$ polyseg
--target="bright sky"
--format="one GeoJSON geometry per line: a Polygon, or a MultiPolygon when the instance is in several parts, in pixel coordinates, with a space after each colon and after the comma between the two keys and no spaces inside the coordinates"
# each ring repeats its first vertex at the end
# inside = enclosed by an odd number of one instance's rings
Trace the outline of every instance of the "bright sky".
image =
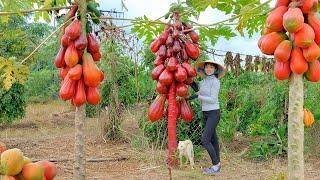
{"type": "MultiPolygon", "coordinates": [[[[124,0],[125,4],[128,9],[128,12],[125,12],[125,17],[128,18],[140,17],[144,15],[151,19],[156,19],[164,15],[168,10],[171,3],[176,2],[175,0],[124,0]]],[[[242,37],[238,36],[228,41],[222,38],[220,38],[218,42],[214,48],[221,50],[229,50],[234,52],[238,52],[246,54],[257,55],[262,55],[260,51],[257,46],[257,42],[259,38],[260,34],[258,34],[251,38],[247,37],[242,37]]],[[[219,21],[228,18],[225,14],[217,10],[213,10],[212,8],[208,8],[205,12],[202,13],[198,21],[200,23],[211,23],[219,21]]],[[[110,10],[123,11],[121,8],[121,0],[100,0],[101,9],[106,10],[110,10]]],[[[273,1],[271,5],[275,4],[273,1]]]]}

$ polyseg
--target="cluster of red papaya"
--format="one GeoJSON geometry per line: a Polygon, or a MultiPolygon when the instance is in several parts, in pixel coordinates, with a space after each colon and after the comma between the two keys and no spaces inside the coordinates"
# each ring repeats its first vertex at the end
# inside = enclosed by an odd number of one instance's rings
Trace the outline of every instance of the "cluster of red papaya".
{"type": "Polygon", "coordinates": [[[60,96],[63,101],[71,100],[71,104],[78,107],[82,105],[87,102],[93,105],[97,105],[100,100],[100,95],[98,87],[103,80],[104,76],[103,72],[97,67],[96,62],[100,60],[101,56],[99,45],[93,34],[89,32],[87,32],[86,27],[82,25],[80,21],[75,17],[76,13],[76,8],[70,10],[69,15],[71,14],[71,18],[74,18],[72,22],[64,29],[64,33],[61,38],[61,46],[59,51],[55,59],[55,64],[57,68],[60,68],[60,76],[62,80],[60,91],[60,96]]]}
{"type": "Polygon", "coordinates": [[[304,74],[309,81],[316,82],[320,80],[320,64],[319,60],[320,54],[320,20],[317,14],[318,0],[278,0],[273,11],[268,16],[263,34],[258,43],[259,47],[264,54],[270,55],[274,55],[275,60],[274,73],[276,78],[280,80],[284,80],[288,79],[291,73],[299,74],[304,74]]]}
{"type": "MultiPolygon", "coordinates": [[[[189,122],[192,120],[193,112],[188,102],[184,99],[188,94],[189,85],[193,82],[193,78],[197,75],[196,69],[189,64],[189,59],[195,60],[199,57],[200,51],[198,46],[199,36],[195,31],[189,30],[192,28],[190,25],[177,21],[174,25],[166,27],[163,33],[151,43],[150,48],[152,52],[156,54],[156,58],[153,63],[155,67],[152,72],[152,79],[157,81],[156,90],[159,94],[158,96],[150,106],[148,114],[149,119],[153,122],[159,120],[163,116],[166,99],[169,99],[168,103],[174,104],[176,111],[175,113],[177,118],[181,117],[184,121],[189,122]],[[168,94],[174,94],[174,98],[177,96],[182,97],[181,100],[171,102],[168,94]]],[[[169,107],[167,111],[170,111],[169,107]]]]}

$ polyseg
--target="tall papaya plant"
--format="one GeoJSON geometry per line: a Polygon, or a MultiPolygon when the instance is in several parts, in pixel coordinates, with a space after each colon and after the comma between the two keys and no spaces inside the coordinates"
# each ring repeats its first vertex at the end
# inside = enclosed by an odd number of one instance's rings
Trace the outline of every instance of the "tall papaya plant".
{"type": "MultiPolygon", "coordinates": [[[[166,24],[159,19],[151,22],[144,22],[149,19],[146,17],[135,19],[132,31],[137,33],[138,37],[144,37],[147,42],[153,41],[150,46],[152,52],[157,53],[157,57],[153,63],[156,66],[152,72],[152,78],[158,81],[156,90],[160,94],[168,95],[168,151],[167,162],[170,168],[176,163],[172,157],[176,148],[176,119],[181,116],[186,122],[190,122],[192,118],[192,112],[189,104],[182,101],[179,109],[180,102],[175,100],[175,96],[183,97],[187,96],[187,91],[188,87],[184,84],[192,84],[192,77],[196,76],[196,72],[189,63],[188,58],[196,60],[200,53],[199,44],[203,49],[210,43],[214,46],[219,37],[223,36],[227,39],[236,36],[235,30],[243,36],[245,28],[250,36],[263,24],[264,16],[260,16],[259,13],[262,10],[268,10],[267,2],[262,4],[258,1],[244,1],[235,4],[218,1],[201,1],[201,2],[190,0],[182,1],[178,0],[178,2],[171,4],[170,10],[163,18],[167,19],[166,24]],[[205,10],[209,6],[233,15],[232,18],[211,24],[200,24],[192,21],[191,17],[198,18],[200,13],[205,10]],[[234,31],[233,27],[224,23],[229,21],[233,22],[237,21],[238,25],[234,31]],[[195,30],[199,30],[200,38],[195,31],[195,30]],[[181,21],[177,21],[177,14],[178,14],[181,21]],[[183,31],[179,32],[180,28],[183,27],[183,31]],[[174,30],[171,31],[170,27],[174,27],[174,30]],[[179,57],[175,57],[179,52],[179,57]],[[153,40],[156,35],[158,38],[153,40]],[[176,87],[172,88],[177,82],[176,87]],[[161,32],[164,28],[165,32],[161,32]]],[[[162,117],[164,106],[163,95],[159,95],[151,105],[148,112],[149,120],[154,121],[158,120],[162,117]]]]}
{"type": "Polygon", "coordinates": [[[289,79],[289,97],[288,120],[288,175],[289,179],[304,179],[304,109],[303,75],[305,75],[306,79],[312,82],[316,82],[320,81],[320,64],[319,60],[320,55],[319,40],[320,35],[319,30],[320,24],[320,20],[317,16],[318,0],[305,1],[301,0],[297,1],[284,1],[278,0],[273,10],[269,13],[266,21],[266,25],[263,31],[263,35],[258,42],[258,46],[264,54],[270,55],[274,55],[275,59],[274,75],[279,80],[285,80],[289,79]]]}

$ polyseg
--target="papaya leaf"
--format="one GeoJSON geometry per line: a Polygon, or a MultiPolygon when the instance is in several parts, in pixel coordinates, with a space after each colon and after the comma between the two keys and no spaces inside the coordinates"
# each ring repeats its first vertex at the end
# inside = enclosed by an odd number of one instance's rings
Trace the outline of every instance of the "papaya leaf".
{"type": "MultiPolygon", "coordinates": [[[[259,14],[261,11],[261,9],[257,8],[256,9],[257,5],[256,6],[254,2],[242,7],[240,11],[241,14],[243,14],[239,19],[239,20],[238,24],[236,28],[242,37],[243,35],[244,37],[244,32],[243,32],[245,27],[248,27],[248,23],[249,19],[250,19],[255,16],[259,16],[259,14]]],[[[255,28],[260,26],[251,26],[254,24],[250,24],[250,34],[253,34],[252,29],[257,29],[255,28]]]]}
{"type": "Polygon", "coordinates": [[[56,5],[58,6],[62,6],[70,4],[70,2],[69,4],[67,0],[56,0],[56,5]]]}
{"type": "Polygon", "coordinates": [[[237,36],[236,35],[231,28],[232,27],[226,26],[221,25],[213,28],[200,28],[199,33],[200,31],[200,41],[204,42],[213,46],[215,45],[220,37],[223,37],[228,40],[235,36],[237,36]]]}
{"type": "Polygon", "coordinates": [[[248,33],[250,38],[255,32],[259,32],[264,26],[266,18],[266,14],[260,13],[263,12],[268,12],[269,8],[270,9],[268,6],[264,6],[259,8],[255,8],[260,4],[249,4],[251,5],[244,6],[241,10],[240,12],[243,14],[239,20],[237,28],[236,28],[241,35],[244,36],[244,28],[248,33]]]}
{"type": "Polygon", "coordinates": [[[44,3],[43,8],[46,8],[51,7],[51,1],[53,0],[45,0],[44,3]]]}
{"type": "Polygon", "coordinates": [[[143,39],[143,37],[145,41],[149,42],[154,38],[160,34],[163,30],[164,29],[164,25],[162,24],[158,24],[153,22],[149,22],[152,21],[146,16],[141,17],[135,18],[135,21],[132,23],[134,24],[132,28],[131,27],[131,32],[136,33],[138,37],[138,38],[143,39]]]}
{"type": "Polygon", "coordinates": [[[34,21],[38,22],[39,21],[41,16],[41,12],[35,12],[34,19],[34,21]]]}
{"type": "Polygon", "coordinates": [[[50,16],[48,12],[42,12],[42,16],[46,22],[50,22],[51,18],[50,20],[50,16]]]}
{"type": "Polygon", "coordinates": [[[1,23],[8,23],[9,19],[9,16],[2,16],[0,17],[1,23]]]}
{"type": "Polygon", "coordinates": [[[252,37],[254,33],[260,33],[262,28],[264,27],[267,16],[263,16],[259,15],[261,16],[251,16],[248,20],[246,24],[247,28],[246,29],[248,33],[249,37],[252,37]]]}
{"type": "MultiPolygon", "coordinates": [[[[210,26],[210,28],[206,27],[200,27],[200,35],[203,40],[213,45],[215,44],[220,36],[228,39],[235,36],[237,32],[243,36],[247,33],[251,38],[254,33],[259,32],[262,28],[266,19],[266,15],[262,13],[267,11],[271,8],[266,4],[261,5],[260,0],[226,0],[222,1],[216,0],[186,0],[176,3],[172,3],[170,9],[168,13],[172,13],[173,11],[178,10],[181,15],[182,22],[191,22],[191,24],[196,25],[196,23],[192,23],[190,20],[194,18],[198,20],[200,14],[208,8],[216,9],[223,12],[230,17],[236,17],[228,22],[232,22],[232,24],[227,26],[223,25],[210,26]],[[235,28],[234,23],[238,24],[235,28]]],[[[160,33],[159,28],[153,28],[160,26],[154,24],[150,26],[142,22],[136,21],[134,26],[131,31],[137,33],[139,38],[147,38],[149,41],[151,37],[157,36],[160,33]]],[[[148,20],[145,16],[140,18],[146,21],[148,20]]],[[[166,14],[166,17],[173,17],[167,14],[166,14]]]]}

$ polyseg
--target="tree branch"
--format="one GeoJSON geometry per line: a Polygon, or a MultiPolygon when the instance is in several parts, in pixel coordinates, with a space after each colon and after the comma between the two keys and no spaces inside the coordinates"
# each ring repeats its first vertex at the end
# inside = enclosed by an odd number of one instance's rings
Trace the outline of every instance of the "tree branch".
{"type": "Polygon", "coordinates": [[[74,5],[70,6],[58,7],[45,8],[35,9],[28,10],[24,10],[13,12],[0,12],[0,16],[12,15],[17,14],[24,14],[33,12],[42,11],[49,11],[56,10],[65,9],[69,9],[73,7],[74,5]]]}
{"type": "MultiPolygon", "coordinates": [[[[108,157],[104,158],[90,158],[86,159],[86,162],[97,162],[114,161],[121,161],[126,160],[129,158],[127,157],[108,157]]],[[[49,159],[46,161],[53,162],[66,162],[70,161],[74,162],[76,160],[69,158],[63,158],[61,159],[49,159]]],[[[43,160],[41,159],[36,159],[32,160],[32,162],[37,162],[43,160]]]]}

